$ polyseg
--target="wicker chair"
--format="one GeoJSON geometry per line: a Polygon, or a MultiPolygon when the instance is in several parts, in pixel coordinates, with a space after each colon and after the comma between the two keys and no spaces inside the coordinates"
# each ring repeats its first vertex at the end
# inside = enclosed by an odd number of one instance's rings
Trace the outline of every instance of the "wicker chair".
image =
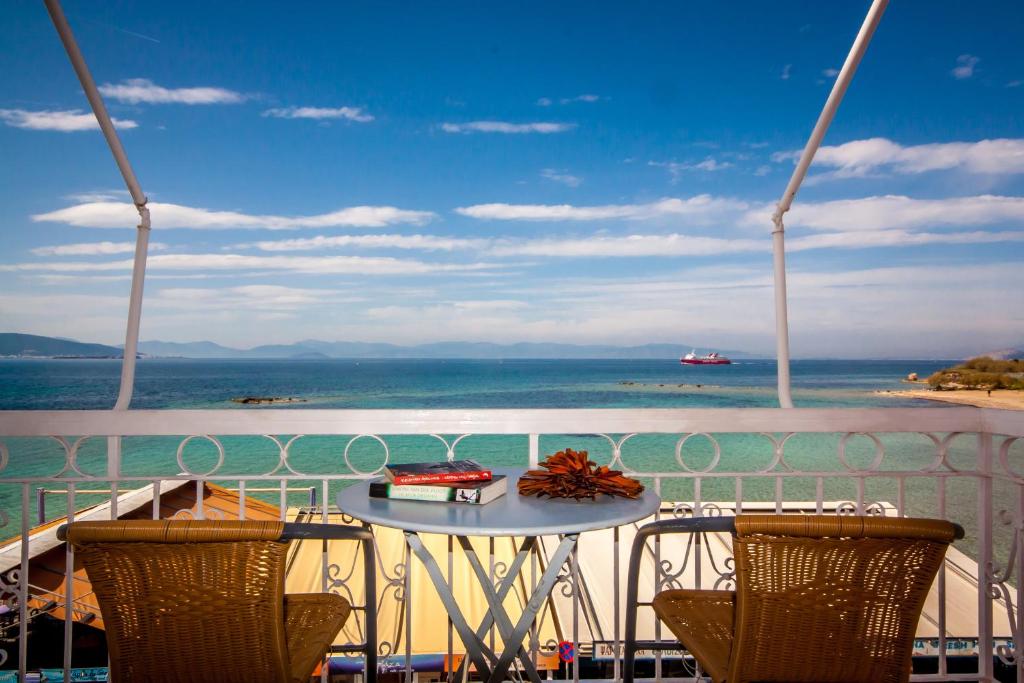
{"type": "Polygon", "coordinates": [[[639,565],[648,536],[669,533],[733,532],[736,591],[668,590],[658,593],[651,602],[656,613],[715,683],[776,682],[856,683],[907,681],[911,672],[912,645],[923,604],[949,544],[964,535],[961,527],[942,520],[851,516],[743,515],[728,517],[669,520],[646,525],[638,531],[630,558],[624,670],[624,683],[633,683],[636,641],[636,621],[639,565]]]}
{"type": "Polygon", "coordinates": [[[284,589],[288,540],[302,538],[361,540],[363,545],[367,585],[367,680],[374,681],[376,669],[372,533],[360,527],[252,521],[122,521],[73,523],[61,529],[87,573],[101,609],[110,657],[111,679],[115,683],[209,681],[285,683],[307,682],[352,610],[344,597],[329,593],[285,596],[284,589]]]}

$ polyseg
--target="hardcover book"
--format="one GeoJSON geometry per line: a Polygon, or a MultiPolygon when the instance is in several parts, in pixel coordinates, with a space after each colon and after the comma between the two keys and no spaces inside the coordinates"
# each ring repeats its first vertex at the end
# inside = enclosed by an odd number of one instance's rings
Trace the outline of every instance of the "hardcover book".
{"type": "Polygon", "coordinates": [[[459,503],[482,505],[490,502],[504,495],[508,489],[505,475],[497,475],[488,481],[477,483],[460,483],[429,485],[395,485],[382,479],[370,483],[369,492],[370,497],[393,499],[459,503]]]}
{"type": "Polygon", "coordinates": [[[482,467],[476,462],[469,459],[430,463],[418,463],[389,465],[385,467],[384,473],[390,483],[398,485],[448,483],[488,481],[492,478],[492,472],[482,467]]]}

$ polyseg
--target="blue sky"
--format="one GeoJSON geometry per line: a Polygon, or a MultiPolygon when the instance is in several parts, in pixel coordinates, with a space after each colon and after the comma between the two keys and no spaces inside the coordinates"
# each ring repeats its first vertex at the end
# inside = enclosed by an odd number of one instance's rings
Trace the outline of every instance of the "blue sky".
{"type": "MultiPolygon", "coordinates": [[[[666,342],[771,353],[774,348],[769,217],[868,7],[868,2],[668,3],[331,3],[298,9],[274,3],[107,3],[66,0],[66,12],[152,205],[153,233],[141,338],[251,346],[310,338],[415,343],[453,339],[632,344],[666,342]]],[[[1024,343],[1024,47],[1024,6],[1016,2],[892,3],[787,221],[793,350],[796,356],[955,356],[1024,343]]],[[[123,338],[135,214],[42,3],[15,0],[0,9],[0,241],[0,329],[115,343],[123,338]]]]}

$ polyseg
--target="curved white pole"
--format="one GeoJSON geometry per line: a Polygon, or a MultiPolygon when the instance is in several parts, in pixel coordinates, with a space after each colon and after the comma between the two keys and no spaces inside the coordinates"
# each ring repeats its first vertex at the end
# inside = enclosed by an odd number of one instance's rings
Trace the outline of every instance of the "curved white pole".
{"type": "Polygon", "coordinates": [[[773,259],[775,288],[778,394],[780,407],[792,409],[787,301],[783,215],[789,210],[819,147],[836,113],[849,85],[888,4],[888,0],[874,0],[871,6],[814,128],[772,217],[773,259]]]}
{"type": "Polygon", "coordinates": [[[98,91],[58,0],[43,0],[45,4],[100,127],[140,215],[134,259],[127,325],[119,391],[114,410],[127,410],[132,397],[147,254],[150,229],[150,214],[146,206],[147,200],[135,175],[101,97],[98,91]]]}

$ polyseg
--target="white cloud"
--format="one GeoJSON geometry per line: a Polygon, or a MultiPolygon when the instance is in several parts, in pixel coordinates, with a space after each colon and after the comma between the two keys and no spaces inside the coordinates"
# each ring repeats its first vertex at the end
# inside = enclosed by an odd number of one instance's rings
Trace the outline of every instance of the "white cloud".
{"type": "Polygon", "coordinates": [[[128,79],[116,84],[109,83],[99,86],[99,91],[106,97],[131,104],[145,103],[150,104],[165,104],[169,103],[190,105],[231,104],[241,103],[248,97],[238,92],[216,87],[164,88],[147,79],[138,79],[128,79]]]}
{"type": "Polygon", "coordinates": [[[364,112],[363,108],[346,106],[335,108],[311,107],[294,107],[272,108],[263,112],[261,116],[288,119],[312,119],[316,120],[333,119],[344,119],[357,122],[369,122],[374,120],[373,116],[364,112]]]}
{"type": "Polygon", "coordinates": [[[259,284],[221,288],[164,287],[158,290],[147,299],[146,305],[160,309],[205,310],[219,310],[232,311],[249,309],[259,311],[291,311],[308,308],[323,307],[325,300],[334,303],[360,301],[360,297],[353,297],[332,289],[315,289],[259,284]]]}
{"type": "MultiPolygon", "coordinates": [[[[569,239],[498,240],[489,251],[496,256],[521,256],[563,258],[607,258],[701,256],[759,252],[766,252],[772,247],[766,231],[764,239],[720,238],[675,233],[665,234],[636,234],[623,236],[593,235],[569,239]]],[[[879,230],[870,232],[850,231],[790,237],[786,242],[787,251],[793,252],[817,249],[853,249],[912,246],[927,244],[976,244],[1006,242],[1024,242],[1024,231],[987,232],[983,231],[945,233],[917,233],[904,230],[879,230]]]]}
{"type": "Polygon", "coordinates": [[[834,68],[827,68],[822,71],[822,74],[826,77],[830,78],[834,78],[839,75],[839,70],[834,68]]]}
{"type": "Polygon", "coordinates": [[[443,123],[441,127],[447,133],[471,133],[475,132],[490,133],[515,134],[537,133],[546,134],[566,132],[576,127],[575,123],[542,122],[514,123],[497,121],[474,121],[463,123],[443,123]]]}
{"type": "Polygon", "coordinates": [[[539,205],[495,203],[455,208],[456,213],[478,219],[540,221],[586,221],[616,219],[641,220],[661,217],[684,216],[692,219],[718,217],[727,212],[748,209],[748,204],[742,201],[703,194],[684,199],[666,198],[651,203],[641,204],[586,206],[560,205],[539,205]]]}
{"type": "MultiPolygon", "coordinates": [[[[166,228],[213,229],[246,228],[278,230],[306,228],[347,227],[381,227],[393,224],[409,224],[422,225],[436,216],[432,212],[407,210],[386,206],[357,206],[317,215],[290,217],[274,215],[254,215],[233,211],[217,211],[168,203],[149,202],[154,227],[166,228]]],[[[107,228],[132,228],[138,221],[137,211],[132,204],[113,202],[89,202],[42,214],[32,215],[34,222],[58,222],[80,227],[107,228]]]]}
{"type": "Polygon", "coordinates": [[[787,240],[787,251],[800,251],[827,248],[857,248],[913,246],[928,244],[978,244],[1008,242],[1024,242],[1024,231],[1010,231],[992,232],[980,231],[945,233],[911,232],[903,230],[880,230],[865,232],[860,231],[828,233],[802,236],[787,240]]]}
{"type": "MultiPolygon", "coordinates": [[[[81,243],[39,247],[31,249],[31,253],[40,256],[75,256],[108,255],[126,253],[135,253],[135,242],[114,242],[104,241],[95,243],[81,243]]],[[[167,244],[155,242],[147,244],[149,252],[166,250],[167,244]]]]}
{"type": "Polygon", "coordinates": [[[786,64],[783,68],[780,77],[783,80],[789,80],[791,76],[792,64],[786,64]]]}
{"type": "Polygon", "coordinates": [[[318,236],[310,238],[257,242],[253,246],[263,251],[279,252],[284,251],[302,251],[340,247],[409,249],[433,251],[448,251],[481,248],[488,244],[488,240],[458,238],[429,235],[405,235],[384,234],[380,235],[360,235],[318,236]]]}
{"type": "MultiPolygon", "coordinates": [[[[253,256],[227,253],[223,254],[168,254],[151,256],[147,262],[147,269],[155,271],[249,271],[256,270],[335,275],[341,274],[382,275],[417,275],[444,272],[454,273],[486,270],[496,268],[497,264],[481,263],[457,264],[431,263],[415,260],[386,257],[336,256],[253,256]]],[[[99,262],[43,262],[0,265],[0,272],[35,272],[66,273],[105,272],[131,269],[133,264],[131,258],[119,261],[99,262]]]]}
{"type": "Polygon", "coordinates": [[[768,176],[771,172],[771,167],[767,165],[761,165],[754,171],[754,175],[760,177],[768,176]]]}
{"type": "Polygon", "coordinates": [[[964,54],[957,57],[956,65],[951,71],[952,76],[959,80],[968,79],[973,76],[976,67],[981,60],[977,57],[969,54],[964,54]]]}
{"type": "MultiPolygon", "coordinates": [[[[830,178],[864,177],[880,171],[888,171],[899,174],[917,174],[932,171],[958,169],[977,174],[1001,174],[1024,173],[1024,139],[1013,138],[986,139],[975,142],[934,143],[910,146],[904,146],[885,138],[871,138],[820,148],[813,164],[838,169],[826,176],[830,178]]],[[[773,161],[796,160],[799,156],[799,150],[773,154],[773,161]]]]}
{"type": "Polygon", "coordinates": [[[582,94],[574,97],[564,98],[559,99],[561,104],[566,104],[582,102],[583,103],[593,103],[601,100],[600,96],[593,94],[582,94]]]}
{"type": "MultiPolygon", "coordinates": [[[[894,229],[912,229],[947,226],[965,227],[1024,221],[1024,198],[987,195],[945,199],[915,199],[904,196],[887,195],[845,200],[795,204],[786,219],[787,226],[827,231],[868,231],[894,229]]],[[[744,224],[753,227],[770,225],[770,217],[775,205],[765,205],[747,213],[743,220],[744,224]]]]}
{"type": "Polygon", "coordinates": [[[1024,84],[1024,80],[1013,80],[1006,83],[1006,88],[1014,88],[1019,87],[1024,84]]]}
{"type": "Polygon", "coordinates": [[[583,179],[577,176],[572,175],[567,172],[568,171],[548,168],[542,170],[540,175],[544,178],[574,188],[579,186],[583,183],[583,179]]]}
{"type": "Polygon", "coordinates": [[[719,161],[709,156],[699,162],[685,162],[667,161],[663,162],[655,161],[649,161],[648,165],[654,167],[659,167],[664,168],[669,171],[672,179],[672,183],[677,183],[681,178],[684,171],[701,171],[714,172],[723,170],[734,167],[732,163],[719,161]]]}
{"type": "Polygon", "coordinates": [[[553,103],[551,99],[546,97],[540,97],[536,102],[536,106],[546,107],[551,106],[553,103]]]}
{"type": "MultiPolygon", "coordinates": [[[[0,109],[0,119],[8,126],[32,130],[47,130],[63,132],[73,132],[100,129],[93,113],[86,113],[79,109],[30,111],[18,109],[0,109]]],[[[111,118],[115,127],[121,129],[133,129],[138,127],[138,123],[132,120],[111,118]]]]}
{"type": "Polygon", "coordinates": [[[490,251],[496,255],[522,255],[558,258],[565,257],[632,257],[702,255],[762,251],[770,248],[770,241],[766,238],[761,240],[749,239],[725,239],[672,233],[665,235],[639,235],[615,236],[595,235],[573,239],[542,239],[500,244],[490,251]]]}

